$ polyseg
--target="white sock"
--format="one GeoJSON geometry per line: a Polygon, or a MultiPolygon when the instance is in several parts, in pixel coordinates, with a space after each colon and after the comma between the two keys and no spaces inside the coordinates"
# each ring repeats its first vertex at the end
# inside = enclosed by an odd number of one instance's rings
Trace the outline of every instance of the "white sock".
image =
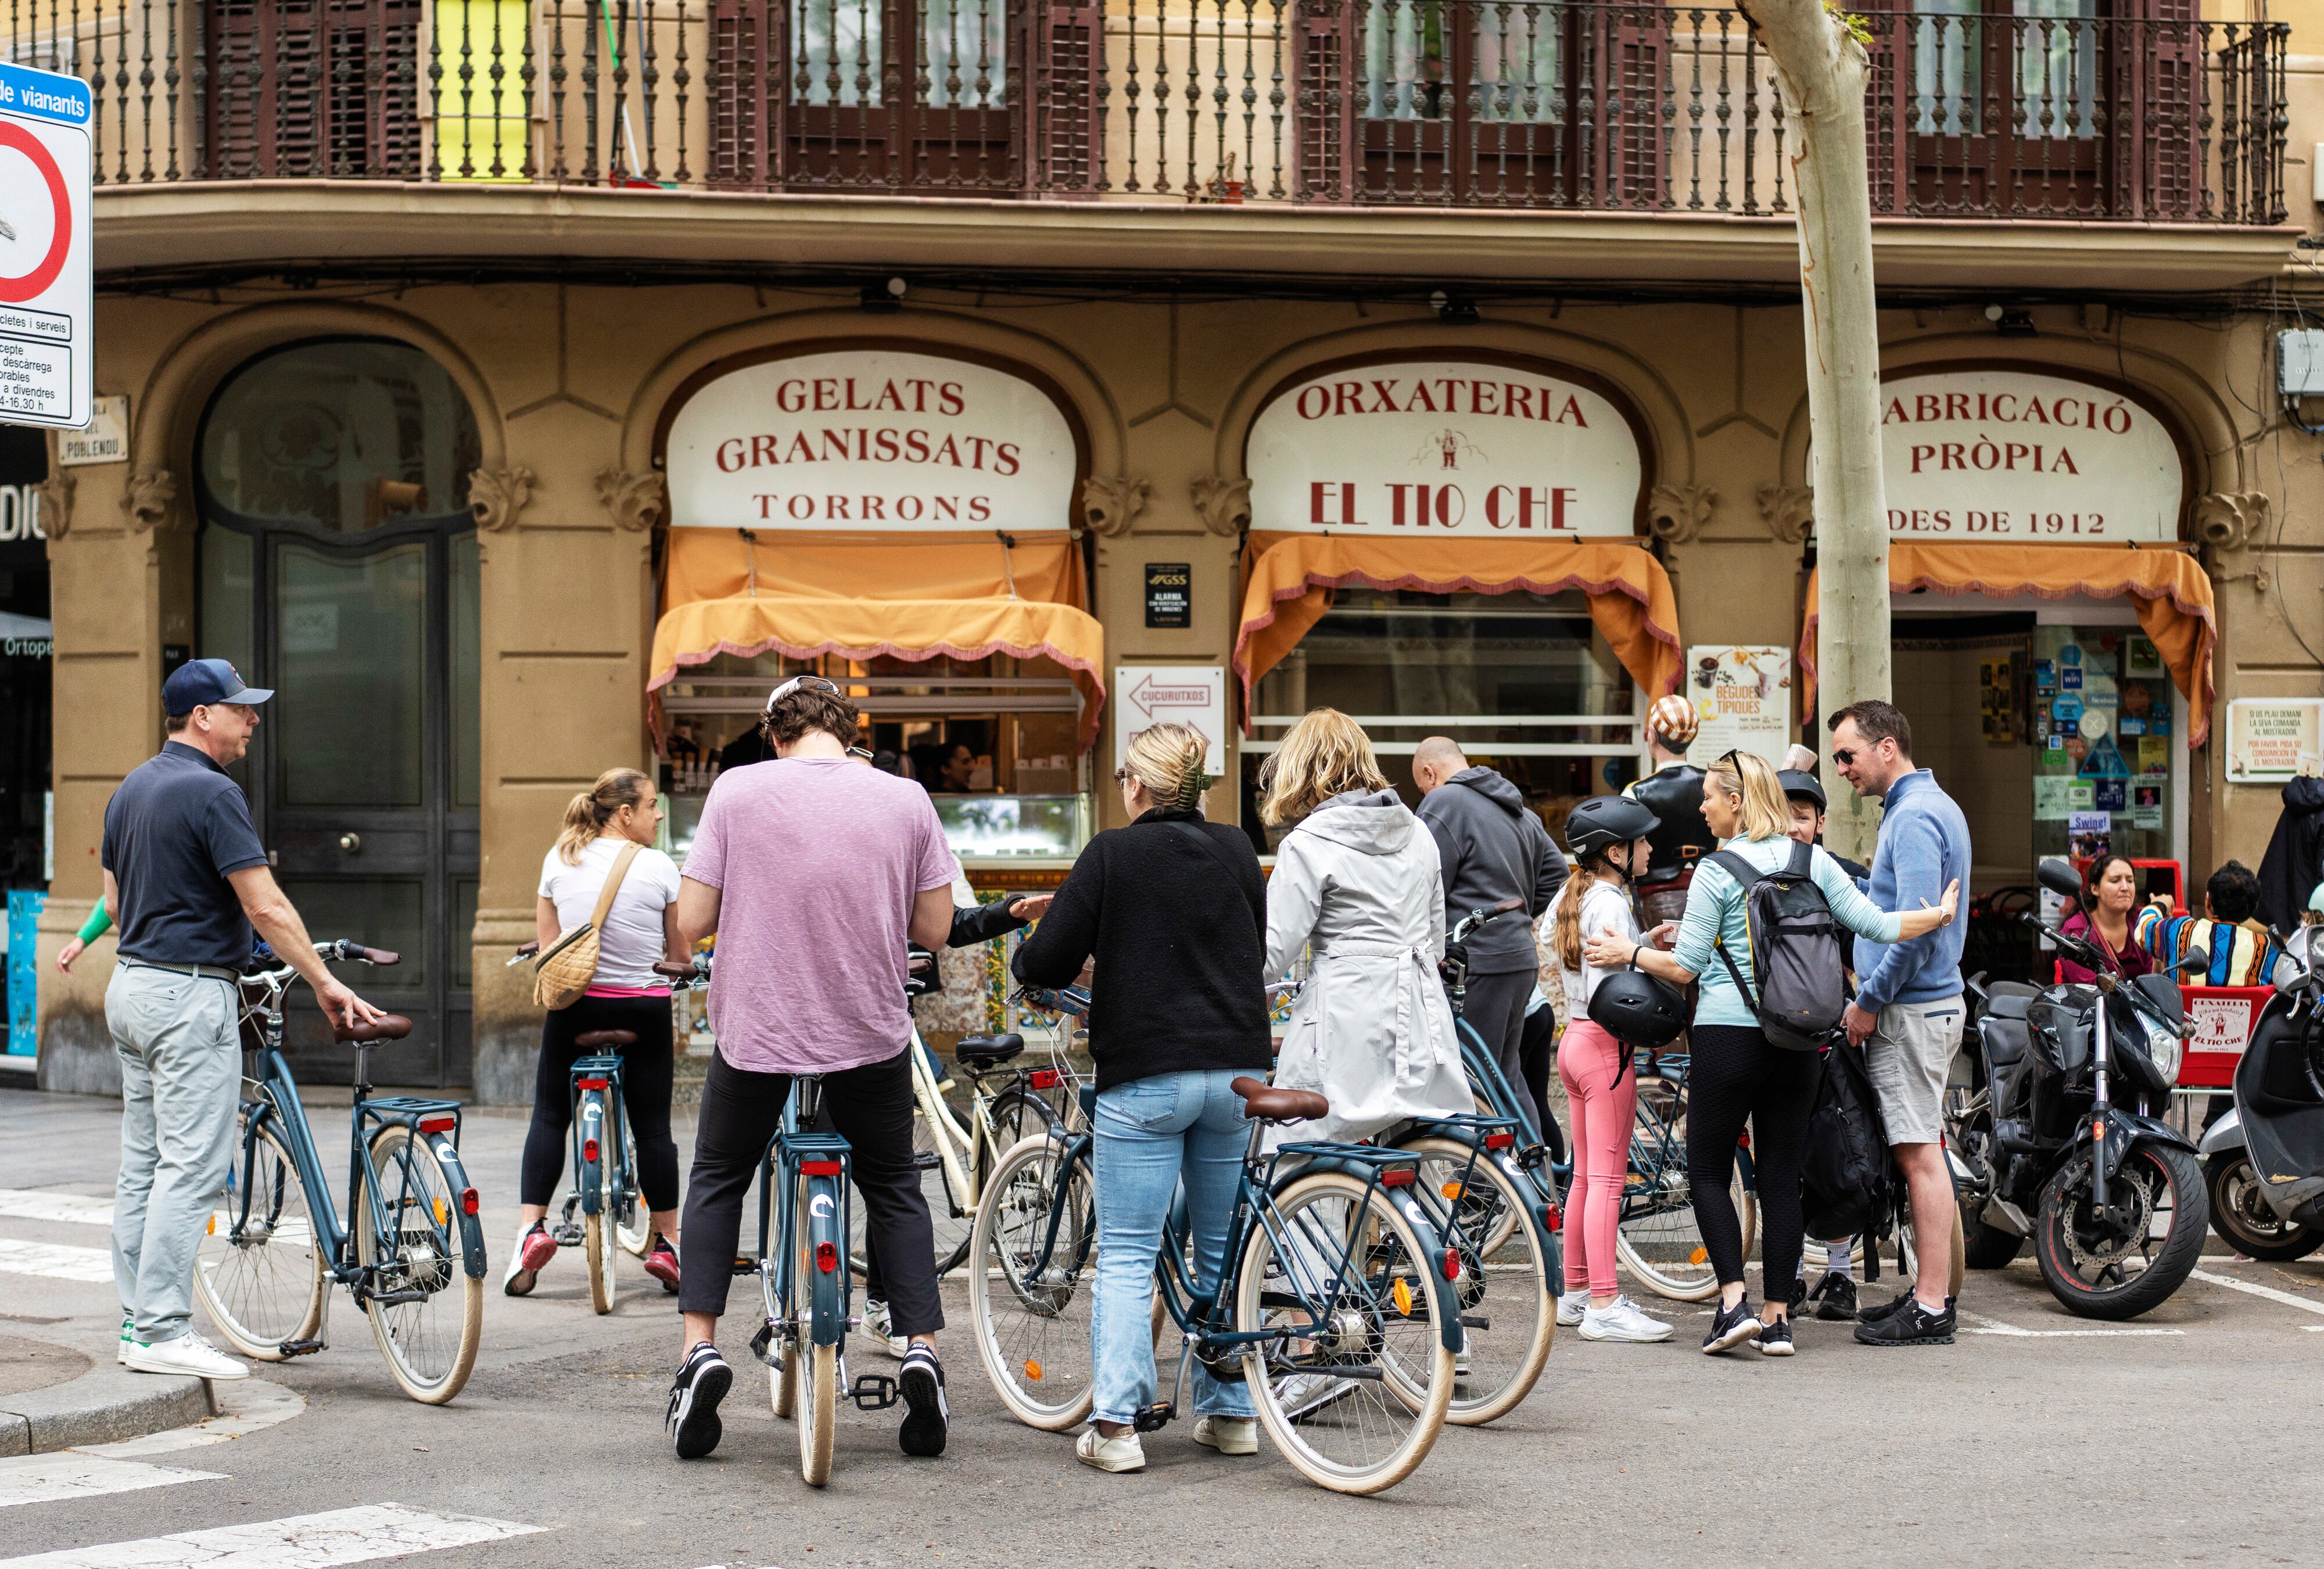
{"type": "Polygon", "coordinates": [[[1854,1267],[1851,1259],[1853,1238],[1843,1238],[1825,1243],[1828,1271],[1854,1279],[1854,1267]]]}

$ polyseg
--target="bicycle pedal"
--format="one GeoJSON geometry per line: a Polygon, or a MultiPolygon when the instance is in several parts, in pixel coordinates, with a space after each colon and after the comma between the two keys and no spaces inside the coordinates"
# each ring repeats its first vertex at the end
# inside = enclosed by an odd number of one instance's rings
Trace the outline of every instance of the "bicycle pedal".
{"type": "Polygon", "coordinates": [[[882,1374],[868,1373],[858,1377],[849,1389],[848,1398],[862,1410],[885,1410],[897,1404],[901,1396],[896,1380],[882,1374]]]}
{"type": "Polygon", "coordinates": [[[284,1342],[278,1348],[281,1358],[286,1361],[303,1356],[314,1354],[327,1349],[327,1343],[323,1338],[315,1338],[305,1340],[284,1342]]]}
{"type": "Polygon", "coordinates": [[[1549,1151],[1545,1144],[1536,1143],[1517,1151],[1517,1159],[1521,1168],[1529,1171],[1538,1170],[1548,1163],[1549,1151]]]}
{"type": "Polygon", "coordinates": [[[576,1248],[584,1246],[586,1241],[586,1232],[584,1228],[577,1224],[560,1225],[551,1233],[553,1238],[561,1248],[576,1248]]]}
{"type": "Polygon", "coordinates": [[[764,1322],[748,1344],[751,1353],[762,1363],[771,1369],[780,1371],[784,1364],[782,1354],[776,1343],[776,1325],[772,1320],[764,1322]]]}
{"type": "Polygon", "coordinates": [[[738,1277],[757,1274],[759,1268],[758,1260],[752,1258],[737,1257],[733,1261],[730,1274],[738,1277]]]}
{"type": "Polygon", "coordinates": [[[1134,1413],[1133,1426],[1135,1431],[1142,1434],[1159,1431],[1176,1417],[1175,1403],[1165,1401],[1141,1407],[1134,1413]]]}

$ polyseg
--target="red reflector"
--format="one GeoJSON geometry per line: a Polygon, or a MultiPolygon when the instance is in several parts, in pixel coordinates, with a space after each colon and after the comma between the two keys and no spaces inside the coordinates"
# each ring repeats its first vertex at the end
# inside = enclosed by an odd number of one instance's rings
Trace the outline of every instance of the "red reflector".
{"type": "Polygon", "coordinates": [[[1551,1233],[1558,1233],[1562,1228],[1562,1212],[1560,1206],[1552,1203],[1546,1208],[1546,1227],[1551,1233]]]}
{"type": "Polygon", "coordinates": [[[1514,1133],[1504,1131],[1487,1134],[1483,1141],[1485,1148],[1489,1149],[1501,1149],[1512,1147],[1516,1141],[1514,1133]]]}
{"type": "Polygon", "coordinates": [[[1747,1128],[1738,1135],[1738,1148],[1747,1149],[1750,1149],[1750,1131],[1747,1128]]]}
{"type": "Polygon", "coordinates": [[[588,1139],[584,1140],[583,1156],[585,1162],[593,1164],[598,1161],[600,1153],[599,1142],[595,1139],[588,1139]]]}
{"type": "Polygon", "coordinates": [[[1444,1278],[1449,1281],[1456,1281],[1460,1278],[1462,1266],[1457,1250],[1448,1248],[1443,1253],[1440,1268],[1444,1278]]]}
{"type": "Polygon", "coordinates": [[[802,1173],[808,1176],[835,1177],[840,1175],[842,1170],[841,1162],[835,1159],[802,1161],[801,1168],[802,1173]]]}
{"type": "Polygon", "coordinates": [[[584,1078],[576,1081],[577,1087],[584,1091],[602,1091],[609,1088],[609,1080],[603,1078],[584,1078]]]}
{"type": "Polygon", "coordinates": [[[835,1272],[838,1265],[838,1250],[834,1242],[825,1241],[816,1244],[815,1256],[817,1269],[820,1272],[828,1273],[835,1272]]]}
{"type": "Polygon", "coordinates": [[[1410,1186],[1416,1181],[1416,1171],[1410,1168],[1383,1169],[1380,1176],[1381,1186],[1388,1187],[1399,1187],[1410,1186]]]}
{"type": "Polygon", "coordinates": [[[472,1186],[464,1189],[461,1197],[462,1213],[466,1215],[475,1216],[480,1213],[480,1197],[477,1189],[472,1186]]]}
{"type": "Polygon", "coordinates": [[[457,1127],[457,1117],[453,1115],[442,1115],[420,1119],[417,1126],[422,1133],[437,1133],[449,1131],[457,1127]]]}
{"type": "Polygon", "coordinates": [[[1042,1069],[1032,1072],[1028,1078],[1030,1087],[1039,1090],[1047,1090],[1056,1088],[1061,1081],[1061,1074],[1056,1069],[1042,1069]]]}

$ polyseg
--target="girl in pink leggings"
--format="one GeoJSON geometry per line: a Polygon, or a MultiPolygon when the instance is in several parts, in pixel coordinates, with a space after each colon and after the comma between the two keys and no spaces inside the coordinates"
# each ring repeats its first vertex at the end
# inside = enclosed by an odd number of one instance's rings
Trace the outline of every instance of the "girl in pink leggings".
{"type": "Polygon", "coordinates": [[[1616,1240],[1637,1084],[1620,1042],[1582,1015],[1604,973],[1582,962],[1588,937],[1611,933],[1639,941],[1629,891],[1633,869],[1645,869],[1650,854],[1646,836],[1658,821],[1643,805],[1618,797],[1600,797],[1576,806],[1567,823],[1568,846],[1580,865],[1552,907],[1552,952],[1561,967],[1573,1016],[1558,1045],[1557,1069],[1569,1098],[1574,1168],[1565,1220],[1565,1285],[1557,1321],[1578,1327],[1584,1340],[1646,1343],[1669,1339],[1673,1326],[1650,1317],[1617,1289],[1616,1240]]]}

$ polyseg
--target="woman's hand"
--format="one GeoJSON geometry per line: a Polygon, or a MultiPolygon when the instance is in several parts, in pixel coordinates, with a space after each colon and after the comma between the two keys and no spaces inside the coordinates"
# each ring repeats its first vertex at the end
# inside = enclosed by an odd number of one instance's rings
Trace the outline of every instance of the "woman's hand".
{"type": "Polygon", "coordinates": [[[1900,940],[1908,940],[1932,931],[1953,920],[1958,906],[1960,884],[1957,878],[1947,888],[1939,905],[1913,911],[1900,912],[1900,940]]]}
{"type": "Polygon", "coordinates": [[[1638,946],[1625,939],[1603,934],[1591,936],[1584,946],[1583,955],[1586,964],[1594,968],[1613,969],[1628,967],[1638,950],[1638,946]]]}
{"type": "Polygon", "coordinates": [[[1645,942],[1658,949],[1667,951],[1674,947],[1677,928],[1677,922],[1664,922],[1646,934],[1645,942]]]}
{"type": "Polygon", "coordinates": [[[60,974],[69,974],[72,964],[88,946],[77,936],[69,940],[60,950],[56,961],[60,974]]]}
{"type": "Polygon", "coordinates": [[[1019,894],[1010,900],[1009,913],[1012,918],[1030,922],[1040,918],[1049,907],[1055,896],[1054,892],[1034,894],[1019,894]]]}

